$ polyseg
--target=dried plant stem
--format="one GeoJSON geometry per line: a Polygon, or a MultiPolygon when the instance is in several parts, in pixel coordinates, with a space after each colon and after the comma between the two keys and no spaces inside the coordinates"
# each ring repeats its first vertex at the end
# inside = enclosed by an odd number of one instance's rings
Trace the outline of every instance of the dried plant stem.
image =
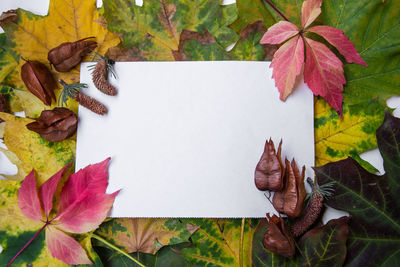
{"type": "Polygon", "coordinates": [[[46,227],[50,224],[50,222],[46,222],[40,230],[25,244],[18,252],[8,263],[6,266],[9,267],[15,260],[29,245],[46,227]]]}
{"type": "Polygon", "coordinates": [[[284,20],[289,21],[283,14],[284,13],[282,13],[268,0],[264,0],[278,13],[284,20]]]}
{"type": "Polygon", "coordinates": [[[136,259],[134,258],[126,252],[120,249],[114,245],[110,243],[106,240],[99,236],[95,234],[93,234],[90,236],[96,239],[106,245],[120,253],[127,257],[131,260],[133,261],[140,266],[145,267],[145,265],[144,265],[136,259]]]}
{"type": "Polygon", "coordinates": [[[80,92],[77,92],[73,97],[79,104],[92,111],[97,114],[102,115],[106,114],[108,111],[106,107],[101,103],[95,99],[80,92]]]}

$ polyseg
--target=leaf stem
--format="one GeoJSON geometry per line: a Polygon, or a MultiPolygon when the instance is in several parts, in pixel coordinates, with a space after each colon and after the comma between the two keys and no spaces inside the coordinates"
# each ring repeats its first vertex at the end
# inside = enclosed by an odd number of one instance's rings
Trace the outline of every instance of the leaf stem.
{"type": "Polygon", "coordinates": [[[285,20],[289,22],[289,20],[282,14],[284,13],[282,13],[268,0],[264,0],[284,19],[285,20]]]}
{"type": "Polygon", "coordinates": [[[239,260],[240,267],[243,267],[243,258],[244,250],[243,252],[244,246],[243,242],[244,240],[244,234],[245,222],[245,218],[242,218],[241,225],[240,243],[239,260]]]}
{"type": "Polygon", "coordinates": [[[46,222],[40,230],[25,244],[20,250],[9,262],[6,266],[9,267],[14,261],[28,246],[45,228],[46,226],[50,224],[50,222],[46,222]]]}
{"type": "Polygon", "coordinates": [[[127,257],[133,261],[137,264],[142,267],[146,267],[145,265],[141,263],[136,259],[134,258],[126,252],[120,249],[106,240],[99,236],[93,233],[91,236],[101,242],[113,249],[127,257]]]}

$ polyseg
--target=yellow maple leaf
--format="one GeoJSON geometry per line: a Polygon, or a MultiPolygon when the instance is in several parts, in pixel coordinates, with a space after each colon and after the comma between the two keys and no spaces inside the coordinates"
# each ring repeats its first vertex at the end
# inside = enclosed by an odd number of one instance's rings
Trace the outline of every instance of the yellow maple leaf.
{"type": "MultiPolygon", "coordinates": [[[[102,22],[98,22],[100,13],[96,6],[95,0],[50,0],[48,16],[39,16],[21,9],[17,9],[18,20],[2,26],[7,36],[7,49],[28,60],[37,60],[49,66],[47,58],[49,50],[59,45],[64,42],[73,42],[86,37],[95,37],[98,44],[96,51],[101,54],[105,54],[109,47],[116,46],[120,41],[118,37],[106,29],[102,22]]],[[[5,83],[13,86],[23,108],[27,116],[32,117],[38,117],[42,110],[50,108],[36,99],[26,88],[21,79],[20,73],[21,68],[25,61],[20,58],[18,65],[10,75],[6,78],[5,83]]],[[[79,82],[79,65],[68,73],[59,73],[54,70],[52,72],[56,80],[61,78],[68,83],[79,82]]],[[[68,107],[77,112],[77,105],[74,100],[73,103],[68,103],[68,107]]],[[[57,98],[60,94],[63,87],[59,86],[55,93],[57,98]]],[[[56,106],[54,102],[52,108],[56,106]]]]}

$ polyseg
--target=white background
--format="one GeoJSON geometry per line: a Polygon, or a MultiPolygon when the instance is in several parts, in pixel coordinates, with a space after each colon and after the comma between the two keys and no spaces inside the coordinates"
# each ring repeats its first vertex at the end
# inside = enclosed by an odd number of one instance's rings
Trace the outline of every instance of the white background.
{"type": "MultiPolygon", "coordinates": [[[[46,15],[47,13],[49,2],[48,0],[1,0],[0,7],[0,12],[6,11],[10,9],[23,8],[37,14],[46,15]]],[[[376,149],[362,154],[361,157],[366,160],[370,162],[373,166],[379,170],[380,174],[384,174],[383,165],[383,161],[379,151],[376,149]]],[[[4,155],[0,155],[0,170],[5,173],[10,174],[16,173],[16,167],[11,165],[4,155]]],[[[400,113],[400,97],[394,97],[388,100],[388,106],[392,108],[397,108],[394,112],[395,116],[399,117],[400,113]]],[[[224,0],[224,3],[227,4],[235,2],[231,0],[224,0]]],[[[142,0],[136,0],[137,4],[141,5],[142,0]]],[[[101,6],[101,1],[98,1],[98,6],[101,6]]],[[[2,32],[1,28],[0,32],[2,32]]]]}

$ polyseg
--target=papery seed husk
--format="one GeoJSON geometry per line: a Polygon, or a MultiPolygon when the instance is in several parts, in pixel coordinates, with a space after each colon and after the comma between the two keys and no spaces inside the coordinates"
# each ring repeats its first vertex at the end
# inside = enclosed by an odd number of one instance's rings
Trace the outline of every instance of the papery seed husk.
{"type": "Polygon", "coordinates": [[[293,237],[290,234],[282,218],[275,215],[271,217],[267,214],[268,223],[268,227],[265,233],[262,241],[264,248],[274,253],[287,257],[293,257],[295,253],[295,246],[293,237]]]}
{"type": "Polygon", "coordinates": [[[93,72],[93,76],[92,79],[94,84],[99,90],[105,94],[110,95],[112,96],[117,94],[117,90],[114,86],[109,83],[108,78],[108,74],[106,60],[103,59],[103,60],[98,61],[93,72]]]}

